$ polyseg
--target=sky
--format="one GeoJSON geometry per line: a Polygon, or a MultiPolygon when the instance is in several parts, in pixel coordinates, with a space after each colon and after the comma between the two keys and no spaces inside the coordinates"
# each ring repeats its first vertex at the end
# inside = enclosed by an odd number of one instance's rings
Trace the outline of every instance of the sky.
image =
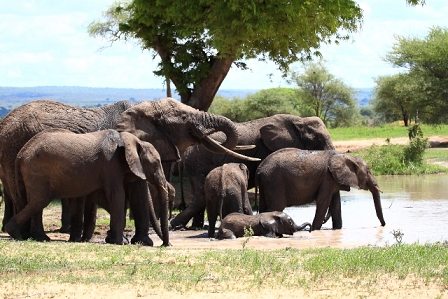
{"type": "MultiPolygon", "coordinates": [[[[0,87],[66,86],[106,87],[129,88],[164,88],[163,80],[152,73],[156,68],[157,60],[153,60],[151,52],[143,51],[134,43],[117,42],[108,47],[109,43],[105,40],[89,36],[86,29],[90,23],[102,19],[102,13],[116,0],[82,0],[72,1],[50,0],[0,0],[0,87]]],[[[364,9],[364,19],[361,31],[352,35],[352,40],[342,42],[338,45],[323,45],[319,50],[323,55],[326,67],[334,76],[352,88],[371,88],[375,86],[374,79],[380,76],[390,75],[402,71],[383,61],[384,56],[389,52],[396,41],[396,36],[425,38],[433,26],[448,27],[448,0],[426,0],[426,6],[408,7],[405,0],[370,0],[356,2],[364,9]]],[[[233,66],[220,89],[264,89],[274,87],[292,87],[282,77],[275,64],[249,60],[250,71],[240,71],[233,66]]],[[[290,66],[292,70],[300,71],[302,64],[296,63],[290,66]]]]}

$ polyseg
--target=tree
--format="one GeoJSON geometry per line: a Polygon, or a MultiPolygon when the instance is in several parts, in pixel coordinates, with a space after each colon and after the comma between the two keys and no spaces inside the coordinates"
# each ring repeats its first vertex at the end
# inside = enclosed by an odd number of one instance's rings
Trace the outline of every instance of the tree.
{"type": "Polygon", "coordinates": [[[403,121],[405,126],[408,126],[412,115],[415,117],[418,110],[418,102],[420,98],[420,94],[419,90],[420,86],[414,79],[413,77],[408,74],[397,74],[397,75],[378,77],[375,81],[376,85],[373,92],[375,94],[372,102],[373,108],[377,113],[382,115],[385,121],[393,121],[401,118],[403,121]]]}
{"type": "Polygon", "coordinates": [[[356,101],[354,98],[355,91],[346,85],[339,79],[335,78],[324,66],[321,60],[319,63],[313,62],[304,64],[304,71],[301,75],[299,72],[292,72],[290,76],[291,80],[299,87],[299,97],[304,105],[313,111],[313,115],[319,117],[327,124],[334,126],[348,126],[354,124],[358,118],[359,114],[356,101]]]}
{"type": "Polygon", "coordinates": [[[295,90],[290,88],[271,88],[269,89],[265,89],[247,97],[245,101],[246,114],[249,120],[254,119],[271,116],[277,114],[287,114],[300,115],[299,110],[299,102],[295,90]]]}
{"type": "Polygon", "coordinates": [[[217,95],[214,100],[209,110],[210,113],[221,115],[226,117],[235,122],[243,122],[247,120],[245,105],[244,100],[240,98],[236,97],[229,99],[219,95],[217,95]]]}
{"type": "Polygon", "coordinates": [[[439,123],[448,120],[448,116],[446,113],[448,106],[448,29],[439,27],[435,27],[430,29],[428,36],[422,39],[414,37],[408,38],[397,36],[396,41],[391,51],[386,55],[385,60],[395,66],[407,69],[407,76],[413,80],[418,82],[414,91],[420,94],[418,102],[414,103],[421,119],[428,123],[439,123]]]}
{"type": "Polygon", "coordinates": [[[290,64],[296,61],[305,61],[315,55],[320,56],[318,50],[322,43],[335,43],[348,39],[350,34],[358,30],[362,20],[362,10],[354,0],[339,0],[329,1],[325,0],[307,1],[296,0],[280,1],[276,0],[254,1],[237,0],[221,1],[204,0],[200,1],[187,0],[176,1],[135,0],[130,2],[124,2],[112,5],[105,14],[105,20],[91,23],[88,29],[91,35],[104,37],[111,42],[134,39],[138,41],[143,49],[147,49],[162,59],[155,74],[171,80],[181,97],[182,102],[202,110],[208,110],[218,89],[232,66],[247,70],[245,60],[254,58],[264,61],[271,60],[286,74],[290,64]]]}
{"type": "Polygon", "coordinates": [[[295,89],[289,88],[273,88],[261,90],[254,94],[249,95],[243,99],[238,98],[228,99],[220,96],[216,96],[208,112],[225,116],[236,122],[243,122],[264,117],[266,117],[281,113],[297,115],[300,115],[299,102],[295,89]]]}

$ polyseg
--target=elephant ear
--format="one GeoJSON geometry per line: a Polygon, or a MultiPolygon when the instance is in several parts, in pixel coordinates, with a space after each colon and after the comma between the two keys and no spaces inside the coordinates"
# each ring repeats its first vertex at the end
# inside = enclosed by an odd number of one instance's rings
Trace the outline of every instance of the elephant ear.
{"type": "Polygon", "coordinates": [[[267,233],[266,234],[266,235],[270,235],[271,237],[275,237],[278,232],[279,228],[279,221],[277,216],[274,211],[270,213],[261,213],[260,216],[260,224],[267,233]]]}
{"type": "Polygon", "coordinates": [[[124,142],[125,152],[125,157],[129,167],[132,172],[138,177],[146,181],[146,176],[145,176],[139,154],[142,151],[141,142],[138,138],[130,133],[126,132],[121,132],[120,135],[124,142]]]}
{"type": "Polygon", "coordinates": [[[170,136],[164,131],[161,110],[155,100],[150,102],[144,102],[134,106],[122,113],[120,118],[116,126],[117,131],[122,132],[128,132],[134,135],[141,140],[149,142],[153,145],[160,154],[162,162],[180,161],[180,157],[179,150],[170,136]]]}
{"type": "Polygon", "coordinates": [[[267,147],[267,148],[273,152],[286,147],[304,148],[302,140],[302,135],[305,128],[305,124],[302,118],[296,116],[292,121],[289,116],[280,114],[270,117],[270,120],[267,124],[260,128],[260,132],[261,138],[263,142],[267,147]]]}
{"type": "Polygon", "coordinates": [[[330,157],[328,166],[329,170],[332,174],[333,178],[341,185],[358,189],[360,189],[358,178],[357,173],[358,175],[358,166],[355,160],[349,155],[342,154],[336,153],[330,157]]]}

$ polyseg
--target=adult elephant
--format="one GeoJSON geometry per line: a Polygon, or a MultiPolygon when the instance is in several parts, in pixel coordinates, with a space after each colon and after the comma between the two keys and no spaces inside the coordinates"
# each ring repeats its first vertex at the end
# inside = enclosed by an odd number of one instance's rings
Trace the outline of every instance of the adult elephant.
{"type": "Polygon", "coordinates": [[[320,229],[325,220],[327,209],[331,215],[333,223],[333,230],[342,228],[341,204],[340,199],[340,190],[349,191],[353,188],[369,190],[372,195],[377,216],[382,226],[385,225],[381,204],[379,187],[367,164],[361,158],[333,151],[308,151],[291,148],[287,148],[275,152],[260,163],[255,175],[256,184],[260,192],[260,212],[283,211],[285,207],[303,205],[316,201],[316,211],[312,226],[313,231],[320,229]]]}
{"type": "MultiPolygon", "coordinates": [[[[138,103],[120,102],[113,105],[90,109],[84,109],[49,100],[41,100],[28,103],[17,108],[10,112],[0,124],[0,164],[3,168],[5,173],[5,188],[12,198],[15,214],[25,208],[26,202],[20,201],[17,195],[14,170],[14,165],[17,154],[24,144],[37,133],[50,128],[64,128],[76,133],[84,133],[113,128],[120,132],[129,132],[137,136],[140,140],[150,142],[160,154],[162,162],[178,161],[180,157],[179,152],[192,145],[202,144],[207,148],[217,152],[234,154],[228,149],[233,149],[237,145],[238,133],[234,124],[227,118],[200,111],[171,98],[167,98],[156,101],[138,103]],[[221,132],[226,136],[225,141],[221,144],[208,136],[217,132],[221,132]]],[[[132,243],[153,244],[148,235],[149,229],[149,193],[146,181],[137,179],[134,183],[128,183],[130,209],[133,213],[136,229],[135,234],[131,240],[132,243]]],[[[168,223],[161,222],[162,232],[165,236],[163,245],[167,245],[168,223]]],[[[29,232],[29,226],[25,226],[25,231],[22,236],[29,232]]]]}
{"type": "MultiPolygon", "coordinates": [[[[235,123],[239,135],[238,144],[252,144],[257,146],[255,148],[241,152],[248,156],[256,157],[262,160],[272,153],[280,149],[287,147],[292,147],[301,149],[324,150],[334,149],[329,132],[320,118],[316,117],[306,117],[304,118],[292,115],[280,114],[243,123],[235,123]]],[[[208,173],[213,169],[226,163],[243,163],[247,165],[249,172],[249,177],[248,188],[254,188],[254,177],[258,162],[249,162],[227,155],[214,153],[205,151],[202,147],[194,146],[187,149],[183,152],[182,159],[183,167],[192,187],[193,199],[185,210],[176,216],[171,222],[172,227],[185,226],[193,216],[193,227],[202,227],[204,219],[204,211],[206,207],[206,203],[204,191],[204,181],[208,173]]],[[[222,138],[222,136],[216,136],[216,138],[222,138]]]]}
{"type": "MultiPolygon", "coordinates": [[[[21,239],[19,227],[32,217],[33,221],[31,234],[32,238],[39,241],[50,241],[49,237],[44,232],[42,221],[42,210],[53,200],[59,198],[79,198],[88,195],[97,190],[103,190],[106,199],[102,205],[110,214],[110,233],[106,239],[107,243],[124,244],[123,233],[125,225],[125,193],[124,182],[139,179],[145,180],[157,189],[159,195],[158,202],[164,202],[168,207],[168,195],[167,184],[161,163],[160,155],[150,143],[141,141],[135,136],[127,132],[120,133],[111,129],[82,134],[77,134],[64,129],[50,129],[37,134],[26,143],[19,152],[16,159],[16,173],[19,196],[28,198],[26,207],[12,218],[7,224],[5,228],[10,235],[17,239],[21,239]]],[[[156,218],[154,209],[150,209],[151,217],[156,218]]]]}

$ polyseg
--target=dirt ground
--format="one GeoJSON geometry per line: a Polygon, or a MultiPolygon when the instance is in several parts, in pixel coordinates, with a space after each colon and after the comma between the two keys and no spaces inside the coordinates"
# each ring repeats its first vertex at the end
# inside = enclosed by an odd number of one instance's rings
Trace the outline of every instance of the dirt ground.
{"type": "MultiPolygon", "coordinates": [[[[363,288],[358,281],[339,283],[332,282],[328,284],[324,282],[322,287],[305,290],[301,289],[293,290],[286,290],[282,289],[274,290],[263,286],[257,291],[234,293],[187,292],[182,294],[164,289],[140,290],[132,290],[122,287],[110,287],[107,292],[101,288],[94,288],[82,285],[58,285],[46,284],[36,287],[26,295],[20,295],[9,297],[4,295],[4,298],[132,298],[142,297],[147,298],[163,297],[178,298],[216,298],[224,296],[228,298],[238,298],[242,296],[249,299],[256,298],[328,298],[332,297],[341,298],[448,298],[448,294],[436,284],[418,283],[410,279],[401,280],[384,277],[377,280],[375,293],[370,293],[363,288]]],[[[245,244],[246,248],[253,248],[263,250],[294,248],[302,249],[313,247],[341,247],[336,243],[332,243],[335,231],[327,230],[311,232],[298,232],[292,236],[276,239],[270,239],[262,237],[253,237],[245,244]]],[[[173,246],[169,250],[212,249],[242,249],[244,239],[217,241],[206,237],[206,230],[196,231],[187,230],[170,232],[170,240],[173,246]]],[[[68,235],[57,232],[60,226],[60,211],[57,207],[45,211],[44,218],[48,235],[53,240],[68,240],[68,235]]],[[[342,152],[352,151],[375,144],[385,144],[385,140],[376,139],[374,140],[340,141],[334,142],[336,149],[342,152]]],[[[92,243],[103,243],[108,228],[107,224],[97,225],[92,243]]],[[[10,289],[15,288],[4,281],[0,295],[13,293],[15,292],[10,289]]],[[[408,138],[397,138],[390,141],[393,143],[404,144],[408,143],[408,138]]],[[[150,236],[153,240],[155,246],[160,246],[162,241],[152,232],[150,236]]],[[[100,213],[98,223],[105,223],[108,217],[107,213],[100,213]]],[[[448,137],[432,137],[431,140],[437,142],[448,142],[448,137]]],[[[9,239],[8,235],[0,232],[0,239],[9,239]]],[[[126,234],[131,238],[132,230],[127,230],[126,234]]],[[[345,247],[353,247],[357,244],[346,244],[345,247]]]]}

